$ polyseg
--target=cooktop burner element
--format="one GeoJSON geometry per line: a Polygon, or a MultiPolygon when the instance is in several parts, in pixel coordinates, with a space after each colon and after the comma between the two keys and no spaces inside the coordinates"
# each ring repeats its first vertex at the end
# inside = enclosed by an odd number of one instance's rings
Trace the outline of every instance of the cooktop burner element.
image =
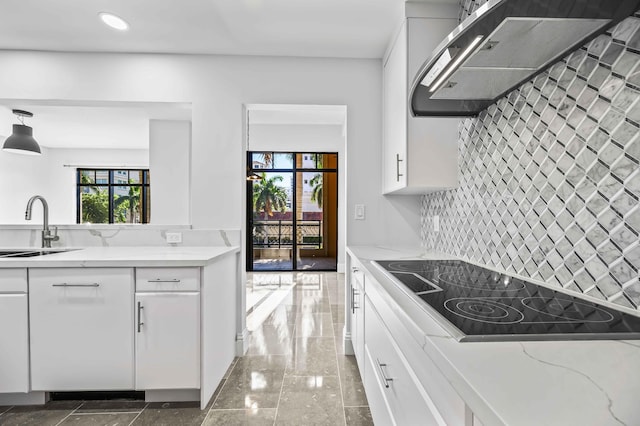
{"type": "Polygon", "coordinates": [[[394,280],[403,285],[447,321],[442,323],[461,341],[550,340],[640,339],[640,318],[629,314],[519,279],[461,261],[451,260],[405,260],[401,261],[377,261],[373,262],[394,280]]]}
{"type": "Polygon", "coordinates": [[[444,306],[450,312],[461,317],[480,322],[496,324],[503,324],[507,323],[512,324],[521,322],[525,316],[519,311],[508,305],[503,304],[494,300],[478,298],[453,298],[445,301],[444,306]]]}

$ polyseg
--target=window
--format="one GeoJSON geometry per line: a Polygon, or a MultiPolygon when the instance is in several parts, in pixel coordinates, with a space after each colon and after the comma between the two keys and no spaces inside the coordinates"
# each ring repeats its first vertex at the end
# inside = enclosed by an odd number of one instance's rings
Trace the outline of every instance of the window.
{"type": "Polygon", "coordinates": [[[82,169],[77,169],[77,223],[150,223],[150,185],[148,169],[127,170],[117,169],[82,169]]]}

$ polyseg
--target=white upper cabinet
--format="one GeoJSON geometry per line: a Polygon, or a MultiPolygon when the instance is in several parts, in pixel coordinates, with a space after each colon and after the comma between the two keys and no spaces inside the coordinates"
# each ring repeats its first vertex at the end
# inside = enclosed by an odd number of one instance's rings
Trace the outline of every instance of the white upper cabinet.
{"type": "Polygon", "coordinates": [[[458,154],[457,145],[459,118],[451,117],[412,117],[409,108],[409,95],[412,82],[419,68],[456,24],[455,19],[407,18],[392,40],[389,48],[383,60],[383,194],[420,194],[457,186],[458,164],[457,158],[458,154]]]}

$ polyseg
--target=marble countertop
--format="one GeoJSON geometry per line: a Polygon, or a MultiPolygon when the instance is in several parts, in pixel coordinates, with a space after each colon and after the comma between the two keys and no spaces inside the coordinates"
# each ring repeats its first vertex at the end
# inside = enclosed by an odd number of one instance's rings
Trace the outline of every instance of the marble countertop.
{"type": "Polygon", "coordinates": [[[520,425],[640,425],[640,405],[637,400],[640,393],[640,340],[629,340],[510,342],[458,342],[440,326],[441,318],[436,318],[415,298],[411,297],[377,268],[370,264],[370,260],[423,259],[453,258],[435,253],[426,254],[419,249],[395,249],[367,246],[350,246],[346,251],[356,257],[396,303],[416,324],[422,335],[414,337],[422,339],[424,350],[471,409],[487,426],[495,424],[520,425]]]}
{"type": "MultiPolygon", "coordinates": [[[[77,249],[72,248],[68,251],[40,256],[20,258],[0,258],[0,268],[26,268],[61,267],[169,267],[192,266],[204,266],[212,262],[216,259],[227,254],[239,252],[240,248],[235,246],[195,247],[174,246],[157,247],[153,246],[133,247],[93,247],[77,249]]],[[[41,249],[31,247],[24,250],[36,251],[41,249]]]]}

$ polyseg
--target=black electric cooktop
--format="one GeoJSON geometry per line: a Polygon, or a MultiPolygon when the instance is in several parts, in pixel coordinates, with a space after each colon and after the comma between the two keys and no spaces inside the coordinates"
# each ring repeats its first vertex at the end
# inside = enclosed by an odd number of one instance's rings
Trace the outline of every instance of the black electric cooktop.
{"type": "Polygon", "coordinates": [[[449,322],[454,328],[444,324],[459,341],[567,340],[624,339],[640,339],[640,318],[588,301],[581,299],[529,282],[458,260],[403,260],[399,261],[375,261],[384,272],[407,288],[449,322]]]}

